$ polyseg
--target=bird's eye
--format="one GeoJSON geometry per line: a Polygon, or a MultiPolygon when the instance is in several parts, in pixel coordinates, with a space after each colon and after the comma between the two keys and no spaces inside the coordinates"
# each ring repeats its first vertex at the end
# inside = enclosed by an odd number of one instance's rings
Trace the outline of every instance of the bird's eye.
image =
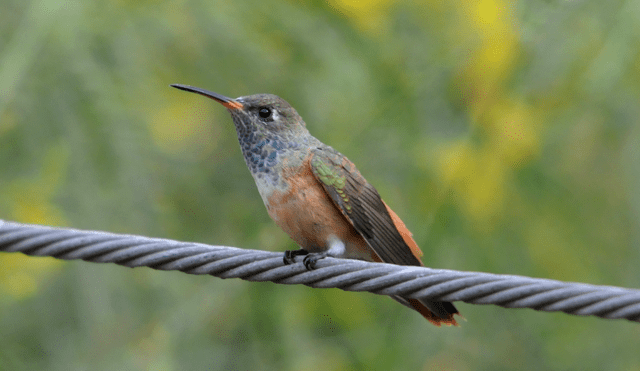
{"type": "Polygon", "coordinates": [[[272,110],[266,107],[263,107],[259,109],[258,113],[261,118],[266,119],[272,116],[272,110]]]}

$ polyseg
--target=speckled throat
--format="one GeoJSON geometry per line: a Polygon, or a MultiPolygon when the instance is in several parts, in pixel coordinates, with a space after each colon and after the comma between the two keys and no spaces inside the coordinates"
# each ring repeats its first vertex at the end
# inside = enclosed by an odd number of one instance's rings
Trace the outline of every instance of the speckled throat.
{"type": "MultiPolygon", "coordinates": [[[[322,143],[310,134],[303,123],[298,122],[285,130],[272,130],[269,123],[260,121],[240,110],[229,110],[232,116],[238,136],[238,140],[246,163],[257,183],[267,182],[271,187],[281,188],[286,187],[281,178],[284,159],[287,159],[286,166],[301,166],[311,147],[323,145],[322,143]]],[[[242,103],[242,97],[236,100],[242,103]]],[[[258,184],[259,188],[263,184],[258,184]]]]}

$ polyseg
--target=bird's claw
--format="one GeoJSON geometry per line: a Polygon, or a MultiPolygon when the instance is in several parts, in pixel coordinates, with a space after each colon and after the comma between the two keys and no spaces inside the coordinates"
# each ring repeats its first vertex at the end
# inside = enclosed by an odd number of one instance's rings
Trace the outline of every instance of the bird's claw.
{"type": "Polygon", "coordinates": [[[307,270],[311,270],[315,269],[315,265],[317,261],[326,257],[326,254],[318,253],[313,253],[306,255],[303,260],[303,263],[307,270]]]}
{"type": "Polygon", "coordinates": [[[307,255],[309,254],[307,250],[303,249],[299,249],[297,250],[286,250],[284,253],[283,261],[285,265],[293,264],[295,261],[295,257],[299,255],[307,255]]]}
{"type": "Polygon", "coordinates": [[[304,249],[300,249],[296,250],[286,250],[284,253],[283,261],[285,265],[289,265],[295,263],[295,257],[301,255],[305,255],[303,262],[304,265],[307,270],[313,270],[317,261],[325,257],[327,254],[319,253],[310,253],[304,249]]]}

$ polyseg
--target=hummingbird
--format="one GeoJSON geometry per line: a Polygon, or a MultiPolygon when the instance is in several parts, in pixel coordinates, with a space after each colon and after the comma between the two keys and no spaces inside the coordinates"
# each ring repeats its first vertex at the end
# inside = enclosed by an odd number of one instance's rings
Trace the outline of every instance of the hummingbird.
{"type": "MultiPolygon", "coordinates": [[[[239,97],[234,99],[200,88],[179,84],[172,84],[178,89],[199,94],[212,99],[223,105],[231,115],[245,161],[253,177],[269,215],[281,229],[299,245],[301,249],[284,251],[284,264],[294,263],[295,256],[304,255],[303,263],[308,270],[313,269],[317,261],[325,257],[347,258],[412,266],[422,266],[421,258],[422,252],[413,239],[412,235],[397,214],[388,207],[377,191],[360,173],[352,162],[336,150],[313,137],[307,129],[304,121],[294,108],[282,98],[271,94],[259,94],[239,97]]],[[[460,314],[452,303],[391,296],[398,302],[418,312],[434,325],[458,325],[453,314],[460,314]]]]}

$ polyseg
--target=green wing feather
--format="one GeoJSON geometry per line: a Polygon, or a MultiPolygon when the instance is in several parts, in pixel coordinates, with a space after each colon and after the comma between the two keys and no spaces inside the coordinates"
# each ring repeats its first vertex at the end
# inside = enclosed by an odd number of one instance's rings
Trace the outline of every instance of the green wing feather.
{"type": "Polygon", "coordinates": [[[311,170],[340,211],[351,223],[358,233],[362,235],[376,254],[385,262],[401,265],[421,265],[420,261],[413,254],[396,227],[386,207],[376,189],[366,181],[352,163],[348,159],[329,146],[312,149],[311,170]]]}

